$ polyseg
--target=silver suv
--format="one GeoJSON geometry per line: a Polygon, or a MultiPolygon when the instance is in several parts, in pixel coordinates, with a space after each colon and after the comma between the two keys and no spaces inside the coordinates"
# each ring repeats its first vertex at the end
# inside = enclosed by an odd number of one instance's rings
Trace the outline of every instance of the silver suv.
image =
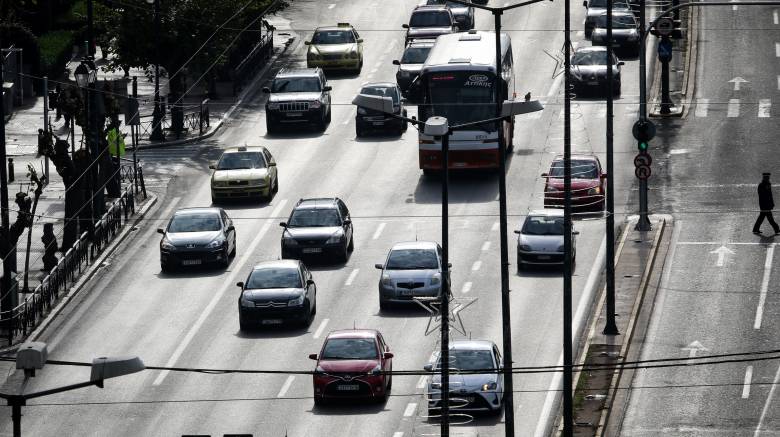
{"type": "Polygon", "coordinates": [[[300,124],[309,125],[314,124],[320,131],[324,131],[331,118],[331,87],[327,85],[327,81],[322,69],[318,68],[296,69],[281,69],[274,78],[270,87],[263,87],[263,92],[269,95],[266,105],[266,125],[268,133],[275,133],[283,124],[300,124]]]}

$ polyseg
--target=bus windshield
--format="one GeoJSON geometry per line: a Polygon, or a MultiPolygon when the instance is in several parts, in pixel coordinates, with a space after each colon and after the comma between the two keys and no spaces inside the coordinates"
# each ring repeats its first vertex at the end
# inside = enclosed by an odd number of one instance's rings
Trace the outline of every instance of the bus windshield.
{"type": "Polygon", "coordinates": [[[447,72],[445,73],[433,73],[428,76],[428,102],[431,106],[432,115],[436,115],[446,117],[450,125],[459,124],[495,118],[495,100],[494,79],[493,75],[482,72],[447,72]]]}

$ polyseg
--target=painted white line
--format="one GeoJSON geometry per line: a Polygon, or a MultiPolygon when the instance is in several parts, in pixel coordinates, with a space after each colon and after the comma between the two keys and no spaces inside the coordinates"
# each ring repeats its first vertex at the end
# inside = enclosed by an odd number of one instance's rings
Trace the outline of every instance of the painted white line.
{"type": "Polygon", "coordinates": [[[464,293],[468,293],[471,290],[473,283],[469,281],[470,282],[465,282],[462,288],[462,292],[464,293]]]}
{"type": "Polygon", "coordinates": [[[707,117],[708,111],[708,109],[709,99],[702,98],[698,99],[697,98],[695,112],[695,117],[707,117]]]}
{"type": "Polygon", "coordinates": [[[763,277],[760,291],[759,302],[757,308],[754,325],[754,329],[760,329],[762,321],[764,308],[767,295],[772,265],[772,261],[775,247],[775,245],[768,246],[765,260],[763,277]]]}
{"type": "Polygon", "coordinates": [[[350,274],[347,279],[345,283],[345,286],[350,286],[353,282],[355,278],[356,278],[359,271],[359,268],[355,268],[350,274]]]}
{"type": "Polygon", "coordinates": [[[474,262],[472,266],[472,271],[476,271],[479,270],[482,264],[482,260],[478,260],[474,262]]]}
{"type": "Polygon", "coordinates": [[[335,6],[335,4],[329,4],[328,7],[328,9],[333,9],[335,6]]]}
{"type": "Polygon", "coordinates": [[[773,13],[773,21],[775,25],[776,25],[780,24],[780,18],[778,12],[778,10],[774,10],[773,13]]]}
{"type": "Polygon", "coordinates": [[[485,241],[482,246],[481,250],[483,251],[487,251],[490,249],[491,243],[490,241],[485,241]]]}
{"type": "Polygon", "coordinates": [[[499,222],[494,222],[492,226],[491,227],[491,231],[496,232],[494,231],[498,231],[499,227],[499,222]]]}
{"type": "Polygon", "coordinates": [[[327,318],[323,320],[322,321],[313,335],[313,339],[316,339],[320,337],[320,336],[323,332],[329,321],[329,319],[327,318]]]}
{"type": "MultiPolygon", "coordinates": [[[[733,5],[732,8],[733,11],[737,11],[738,9],[738,5],[733,5]]],[[[734,0],[732,0],[733,3],[734,0]]]]}
{"type": "Polygon", "coordinates": [[[675,244],[682,245],[759,245],[763,246],[774,245],[778,243],[769,243],[769,244],[761,242],[730,242],[708,241],[695,242],[693,241],[683,241],[675,244]]]}
{"type": "Polygon", "coordinates": [[[408,403],[405,409],[403,416],[406,417],[410,417],[415,413],[417,405],[417,403],[408,403]]]}
{"type": "Polygon", "coordinates": [[[727,117],[733,118],[739,116],[740,108],[740,100],[738,99],[730,99],[727,108],[727,117]]]}
{"type": "Polygon", "coordinates": [[[766,118],[770,117],[771,104],[771,100],[769,99],[761,99],[759,100],[758,111],[758,117],[761,118],[766,118]]]}
{"type": "Polygon", "coordinates": [[[780,75],[778,75],[777,78],[777,85],[779,91],[780,89],[780,75]]]}
{"type": "Polygon", "coordinates": [[[372,237],[372,239],[376,240],[377,239],[379,238],[382,232],[386,225],[386,224],[387,223],[383,222],[378,225],[378,226],[372,237]]]}
{"type": "Polygon", "coordinates": [[[277,398],[279,398],[284,397],[286,393],[290,387],[295,378],[295,376],[293,375],[289,375],[282,386],[278,394],[277,393],[277,398]]]}
{"type": "Polygon", "coordinates": [[[395,432],[392,437],[402,437],[404,436],[404,432],[400,431],[396,432],[395,432]]]}
{"type": "Polygon", "coordinates": [[[748,399],[750,391],[750,387],[752,379],[753,370],[753,366],[747,366],[745,374],[742,395],[741,394],[742,399],[748,399]]]}
{"type": "MultiPolygon", "coordinates": [[[[228,289],[233,289],[232,285],[239,273],[243,274],[243,271],[237,267],[247,264],[250,258],[256,256],[256,249],[263,237],[276,219],[272,218],[266,220],[266,222],[254,238],[242,256],[240,260],[233,260],[234,266],[225,282],[226,285],[219,289],[214,295],[211,300],[203,310],[198,318],[188,331],[183,339],[165,365],[165,367],[173,367],[182,354],[216,306],[219,301],[228,289]]],[[[271,217],[277,217],[288,201],[284,199],[272,210],[271,217]]],[[[168,374],[170,370],[162,370],[153,383],[154,386],[160,385],[168,374]]]]}
{"type": "Polygon", "coordinates": [[[758,423],[756,429],[754,433],[754,437],[759,437],[763,423],[765,419],[770,406],[774,396],[775,391],[780,380],[780,367],[779,365],[776,373],[766,402],[764,406],[758,423]]]}
{"type": "Polygon", "coordinates": [[[421,375],[420,378],[417,383],[416,386],[417,389],[423,389],[427,383],[427,376],[425,375],[421,375]]]}
{"type": "Polygon", "coordinates": [[[775,43],[776,57],[780,57],[780,43],[777,42],[775,43]]]}

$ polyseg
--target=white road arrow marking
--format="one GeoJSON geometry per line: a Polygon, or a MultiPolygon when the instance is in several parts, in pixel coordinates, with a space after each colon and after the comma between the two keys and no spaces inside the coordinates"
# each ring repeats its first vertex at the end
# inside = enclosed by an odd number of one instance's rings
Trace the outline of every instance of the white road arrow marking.
{"type": "Polygon", "coordinates": [[[688,350],[688,357],[692,359],[696,357],[699,352],[706,352],[710,350],[705,347],[698,341],[694,341],[687,346],[682,348],[683,351],[688,350]]]}
{"type": "Polygon", "coordinates": [[[731,80],[727,81],[734,84],[734,91],[739,91],[740,89],[740,84],[743,83],[748,83],[750,82],[740,77],[736,77],[731,80]]]}
{"type": "Polygon", "coordinates": [[[721,245],[720,247],[708,253],[713,254],[717,254],[718,258],[716,264],[719,268],[723,266],[726,254],[734,254],[735,252],[729,249],[724,245],[721,245]]]}

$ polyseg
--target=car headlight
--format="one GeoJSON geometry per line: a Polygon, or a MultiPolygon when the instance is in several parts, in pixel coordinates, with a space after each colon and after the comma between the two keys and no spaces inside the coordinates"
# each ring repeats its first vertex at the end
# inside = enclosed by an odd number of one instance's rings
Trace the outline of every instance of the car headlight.
{"type": "Polygon", "coordinates": [[[441,275],[438,273],[437,273],[431,277],[430,280],[430,285],[436,285],[440,284],[441,280],[441,275]]]}
{"type": "Polygon", "coordinates": [[[495,382],[490,382],[492,383],[487,383],[482,385],[481,390],[484,391],[492,391],[496,389],[497,387],[497,383],[495,382]]]}
{"type": "Polygon", "coordinates": [[[275,102],[272,102],[267,104],[267,109],[271,110],[275,110],[279,109],[279,103],[275,102]]]}
{"type": "Polygon", "coordinates": [[[591,195],[597,195],[601,193],[601,188],[600,186],[596,186],[596,187],[591,188],[588,190],[588,194],[591,195]]]}
{"type": "Polygon", "coordinates": [[[240,303],[242,307],[253,307],[255,306],[253,301],[250,300],[243,296],[242,296],[240,300],[240,303]]]}
{"type": "Polygon", "coordinates": [[[267,180],[264,178],[262,179],[250,180],[249,183],[249,185],[253,186],[257,186],[262,187],[266,185],[267,184],[267,180]]]}
{"type": "Polygon", "coordinates": [[[353,59],[357,59],[358,57],[358,53],[357,51],[353,51],[349,53],[349,57],[353,59]]]}
{"type": "Polygon", "coordinates": [[[161,249],[167,250],[171,250],[175,249],[175,246],[166,238],[164,238],[161,242],[161,249]]]}
{"type": "Polygon", "coordinates": [[[326,244],[334,244],[342,242],[344,236],[343,232],[338,232],[327,239],[326,244]]]}
{"type": "Polygon", "coordinates": [[[518,249],[522,251],[528,252],[532,251],[532,249],[530,245],[524,244],[522,244],[518,246],[518,249]]]}
{"type": "Polygon", "coordinates": [[[380,365],[378,363],[370,372],[370,374],[376,376],[380,376],[382,371],[382,369],[380,365]]]}
{"type": "Polygon", "coordinates": [[[206,248],[212,249],[214,248],[218,248],[224,245],[226,241],[226,240],[222,238],[219,238],[214,240],[207,244],[206,248]]]}
{"type": "Polygon", "coordinates": [[[315,371],[315,373],[323,374],[325,373],[325,369],[320,366],[316,366],[315,371]]]}
{"type": "Polygon", "coordinates": [[[366,109],[362,107],[358,107],[357,109],[357,113],[363,115],[367,114],[367,110],[366,109]]]}
{"type": "Polygon", "coordinates": [[[310,52],[308,55],[307,55],[310,60],[317,60],[321,57],[320,56],[319,54],[310,52]]]}
{"type": "Polygon", "coordinates": [[[383,275],[381,281],[382,285],[387,286],[392,286],[393,284],[393,282],[389,275],[385,275],[387,274],[383,275]]]}
{"type": "Polygon", "coordinates": [[[298,246],[298,242],[293,238],[291,237],[287,237],[282,240],[284,245],[290,247],[294,247],[298,246]]]}
{"type": "Polygon", "coordinates": [[[315,100],[309,103],[309,108],[312,109],[317,109],[321,107],[322,103],[320,100],[315,100]]]}
{"type": "Polygon", "coordinates": [[[303,305],[305,299],[305,295],[301,293],[301,295],[295,298],[288,301],[288,306],[299,306],[303,305]]]}
{"type": "Polygon", "coordinates": [[[228,181],[214,181],[213,184],[214,187],[227,187],[228,185],[228,181]]]}
{"type": "Polygon", "coordinates": [[[551,185],[547,185],[545,188],[545,192],[557,192],[562,191],[557,188],[551,185]]]}

